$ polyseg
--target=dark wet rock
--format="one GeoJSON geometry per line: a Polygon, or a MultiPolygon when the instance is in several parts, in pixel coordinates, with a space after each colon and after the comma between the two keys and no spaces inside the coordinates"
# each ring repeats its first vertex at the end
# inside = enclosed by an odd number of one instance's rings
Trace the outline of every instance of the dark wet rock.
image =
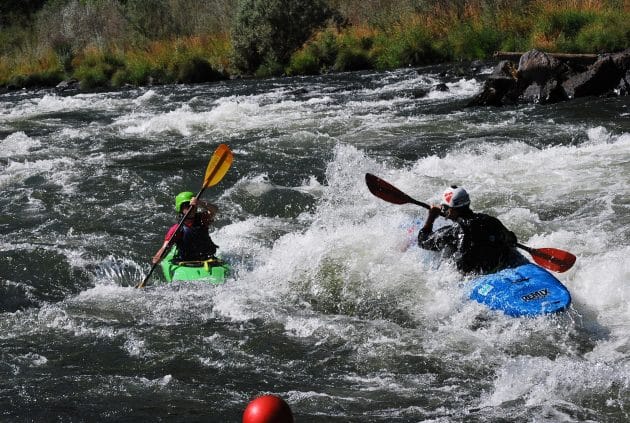
{"type": "Polygon", "coordinates": [[[58,92],[63,92],[69,90],[79,90],[80,86],[79,81],[75,79],[68,79],[70,80],[65,80],[60,82],[60,83],[55,86],[55,90],[58,92]]]}
{"type": "Polygon", "coordinates": [[[448,86],[444,83],[441,83],[437,84],[432,87],[432,91],[448,92],[449,90],[448,86]]]}
{"type": "Polygon", "coordinates": [[[470,67],[471,71],[476,72],[480,70],[480,69],[484,67],[484,63],[480,60],[475,60],[471,62],[470,67]]]}
{"type": "MultiPolygon", "coordinates": [[[[440,79],[448,81],[453,81],[458,80],[462,78],[473,78],[478,71],[484,66],[482,62],[478,60],[470,63],[461,63],[459,62],[448,67],[440,70],[437,75],[440,79]]],[[[426,70],[424,69],[419,69],[418,72],[422,75],[426,70]]]]}
{"type": "Polygon", "coordinates": [[[381,100],[390,101],[398,98],[402,96],[406,98],[413,98],[417,99],[426,97],[430,91],[425,88],[416,88],[412,89],[400,92],[401,91],[396,91],[381,93],[378,95],[378,99],[381,100]]]}
{"type": "Polygon", "coordinates": [[[542,85],[549,79],[557,75],[560,71],[562,65],[560,61],[551,56],[537,50],[531,50],[522,55],[518,63],[517,78],[521,81],[527,83],[534,83],[542,85]]]}
{"type": "Polygon", "coordinates": [[[625,75],[620,81],[618,86],[614,89],[618,96],[619,95],[630,95],[630,70],[628,70],[625,75]]]}
{"type": "Polygon", "coordinates": [[[569,97],[572,98],[602,95],[614,89],[619,83],[622,76],[622,70],[617,67],[611,57],[609,56],[600,59],[595,63],[585,72],[576,75],[563,82],[563,86],[569,97]]]}
{"type": "Polygon", "coordinates": [[[625,51],[617,53],[611,55],[613,62],[618,68],[623,69],[630,71],[630,48],[629,48],[625,50],[625,51]]]}
{"type": "Polygon", "coordinates": [[[414,98],[423,98],[427,96],[429,92],[427,89],[421,88],[416,88],[418,89],[413,89],[411,92],[411,96],[414,98]]]}
{"type": "Polygon", "coordinates": [[[290,94],[296,96],[303,96],[309,94],[309,90],[305,88],[299,88],[291,91],[290,94]]]}
{"type": "Polygon", "coordinates": [[[499,63],[492,74],[486,81],[481,92],[471,99],[466,106],[499,106],[518,103],[556,103],[579,97],[606,95],[628,95],[630,91],[630,49],[619,53],[600,55],[594,62],[586,61],[579,55],[575,55],[578,60],[570,55],[551,55],[534,49],[521,55],[516,70],[513,60],[504,60],[499,63]]]}
{"type": "Polygon", "coordinates": [[[508,104],[514,104],[518,99],[519,92],[518,85],[518,81],[516,77],[516,69],[513,63],[509,61],[501,61],[495,68],[493,72],[484,84],[482,92],[473,98],[468,104],[468,106],[483,106],[485,105],[500,106],[508,104]]]}
{"type": "Polygon", "coordinates": [[[563,87],[557,80],[551,79],[541,85],[537,83],[533,83],[528,86],[520,96],[525,102],[546,104],[551,103],[555,103],[568,100],[569,98],[563,87]]]}

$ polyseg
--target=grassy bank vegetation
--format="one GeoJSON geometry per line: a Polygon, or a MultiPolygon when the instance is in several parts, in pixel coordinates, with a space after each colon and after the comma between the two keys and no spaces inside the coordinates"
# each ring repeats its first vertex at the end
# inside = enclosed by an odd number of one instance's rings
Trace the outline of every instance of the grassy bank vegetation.
{"type": "Polygon", "coordinates": [[[441,0],[266,0],[72,0],[28,1],[6,0],[0,6],[0,85],[12,88],[56,85],[59,81],[74,78],[86,89],[165,83],[213,81],[239,75],[297,75],[368,69],[389,69],[459,60],[488,59],[496,50],[525,51],[534,48],[549,52],[594,53],[617,51],[630,47],[630,0],[560,0],[553,2],[538,0],[475,0],[460,2],[441,0]]]}
{"type": "Polygon", "coordinates": [[[383,14],[373,13],[374,20],[366,16],[356,16],[353,24],[341,29],[329,27],[319,32],[294,54],[285,71],[289,74],[310,74],[328,71],[340,71],[370,68],[387,69],[459,60],[489,59],[495,51],[525,51],[535,48],[548,52],[579,53],[597,53],[617,51],[630,47],[630,1],[599,1],[561,0],[556,2],[522,1],[469,1],[457,6],[452,2],[433,2],[419,8],[407,7],[408,12],[393,19],[390,10],[383,14]]]}

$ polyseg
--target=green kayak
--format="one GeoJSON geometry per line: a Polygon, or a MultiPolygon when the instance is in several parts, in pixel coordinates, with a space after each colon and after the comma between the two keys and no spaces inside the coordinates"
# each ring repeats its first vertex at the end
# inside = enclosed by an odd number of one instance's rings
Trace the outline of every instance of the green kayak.
{"type": "Polygon", "coordinates": [[[165,278],[168,282],[177,281],[201,281],[217,285],[224,283],[230,269],[228,264],[216,258],[203,261],[172,263],[177,251],[176,247],[173,247],[160,264],[165,278]]]}

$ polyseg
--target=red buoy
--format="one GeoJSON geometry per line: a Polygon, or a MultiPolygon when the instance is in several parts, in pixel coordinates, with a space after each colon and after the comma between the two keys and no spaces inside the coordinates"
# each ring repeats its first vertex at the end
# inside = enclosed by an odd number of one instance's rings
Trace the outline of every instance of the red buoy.
{"type": "Polygon", "coordinates": [[[249,403],[243,414],[242,423],[294,423],[293,414],[288,404],[281,398],[275,395],[264,395],[256,398],[249,403]]]}

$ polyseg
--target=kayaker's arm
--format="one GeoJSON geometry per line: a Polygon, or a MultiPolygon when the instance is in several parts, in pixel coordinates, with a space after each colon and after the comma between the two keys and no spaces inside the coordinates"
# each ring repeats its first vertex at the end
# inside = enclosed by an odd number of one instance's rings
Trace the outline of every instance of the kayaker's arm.
{"type": "Polygon", "coordinates": [[[176,224],[170,227],[165,237],[163,245],[161,247],[152,258],[152,263],[155,264],[159,262],[163,256],[170,244],[175,242],[178,238],[182,232],[176,232],[180,226],[176,224]]]}
{"type": "Polygon", "coordinates": [[[421,237],[423,241],[425,239],[433,232],[433,225],[436,219],[440,216],[441,212],[440,207],[436,206],[431,206],[428,212],[426,221],[424,225],[421,229],[419,235],[419,241],[421,237]]]}
{"type": "Polygon", "coordinates": [[[418,234],[418,246],[423,249],[434,251],[440,251],[451,245],[456,245],[457,241],[457,237],[456,228],[452,225],[443,227],[433,232],[433,225],[437,217],[441,215],[441,209],[437,206],[432,206],[429,210],[424,226],[420,230],[418,234]]]}
{"type": "Polygon", "coordinates": [[[205,209],[205,212],[201,212],[202,214],[202,220],[206,226],[214,221],[217,213],[218,213],[218,207],[215,205],[196,198],[193,198],[190,203],[193,206],[197,206],[205,209]]]}

